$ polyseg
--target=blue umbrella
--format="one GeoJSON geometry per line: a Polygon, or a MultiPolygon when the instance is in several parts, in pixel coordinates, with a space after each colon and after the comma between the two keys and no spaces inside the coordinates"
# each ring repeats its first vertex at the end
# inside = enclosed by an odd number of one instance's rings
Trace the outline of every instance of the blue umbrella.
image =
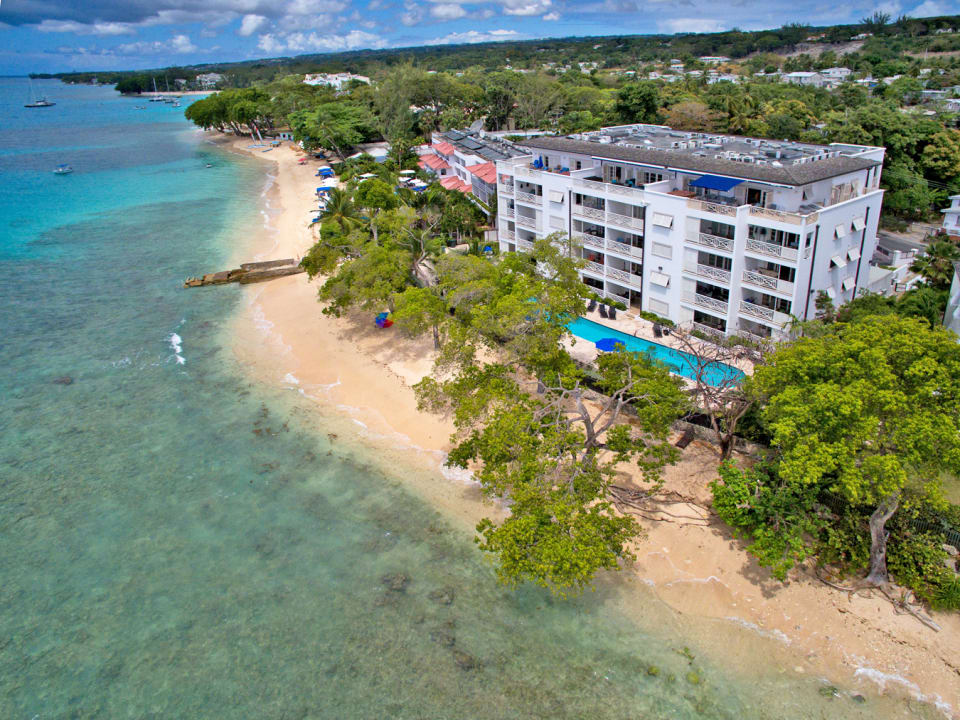
{"type": "Polygon", "coordinates": [[[625,348],[625,345],[623,341],[615,338],[603,338],[595,342],[596,349],[600,351],[611,352],[625,348]]]}

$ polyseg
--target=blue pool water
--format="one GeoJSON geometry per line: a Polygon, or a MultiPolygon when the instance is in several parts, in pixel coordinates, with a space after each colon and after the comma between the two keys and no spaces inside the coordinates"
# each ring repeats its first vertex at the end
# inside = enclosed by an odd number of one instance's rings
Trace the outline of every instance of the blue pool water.
{"type": "MultiPolygon", "coordinates": [[[[627,351],[645,353],[655,360],[667,366],[672,372],[691,379],[695,377],[695,367],[689,353],[678,350],[615,330],[581,317],[566,326],[575,336],[594,343],[603,338],[614,338],[623,343],[627,351]]],[[[705,381],[712,385],[718,385],[732,378],[742,378],[745,374],[735,367],[722,363],[715,363],[705,374],[705,381]]]]}

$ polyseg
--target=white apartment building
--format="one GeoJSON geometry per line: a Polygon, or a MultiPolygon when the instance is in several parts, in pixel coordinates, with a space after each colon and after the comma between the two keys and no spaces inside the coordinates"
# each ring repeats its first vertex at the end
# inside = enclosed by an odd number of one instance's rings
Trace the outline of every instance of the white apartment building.
{"type": "Polygon", "coordinates": [[[304,76],[303,83],[313,86],[320,86],[322,85],[331,87],[338,91],[342,89],[344,85],[353,80],[367,84],[371,84],[369,77],[347,73],[338,73],[332,74],[321,73],[317,74],[308,74],[304,76]]]}
{"type": "Polygon", "coordinates": [[[951,201],[951,206],[940,211],[944,216],[942,223],[942,228],[948,235],[955,236],[960,236],[960,194],[948,197],[951,201]]]}
{"type": "Polygon", "coordinates": [[[813,319],[818,291],[825,291],[837,305],[850,300],[869,283],[869,259],[873,256],[883,193],[879,186],[884,148],[839,144],[821,145],[676,131],[663,126],[635,125],[610,128],[575,136],[526,139],[515,144],[530,155],[497,161],[498,234],[501,251],[530,250],[533,240],[557,232],[572,235],[586,264],[580,276],[598,293],[706,332],[766,337],[779,335],[793,318],[813,319]]]}

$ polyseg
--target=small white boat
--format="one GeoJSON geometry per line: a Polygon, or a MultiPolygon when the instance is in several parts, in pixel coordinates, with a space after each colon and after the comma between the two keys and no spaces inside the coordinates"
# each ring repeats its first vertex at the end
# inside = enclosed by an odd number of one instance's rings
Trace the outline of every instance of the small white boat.
{"type": "Polygon", "coordinates": [[[59,165],[53,170],[54,174],[63,175],[69,174],[73,172],[72,166],[65,164],[59,165]]]}
{"type": "Polygon", "coordinates": [[[207,163],[205,166],[205,168],[211,168],[214,166],[210,163],[207,163]]]}

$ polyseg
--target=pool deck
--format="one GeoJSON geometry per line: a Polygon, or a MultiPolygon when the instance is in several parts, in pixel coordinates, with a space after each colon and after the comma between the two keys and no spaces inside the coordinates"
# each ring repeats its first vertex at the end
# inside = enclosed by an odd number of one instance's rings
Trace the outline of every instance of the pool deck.
{"type": "MultiPolygon", "coordinates": [[[[680,351],[686,351],[684,347],[672,334],[658,338],[654,335],[653,323],[632,312],[618,311],[616,321],[601,317],[598,311],[585,313],[583,317],[591,321],[632,336],[646,340],[680,351]]],[[[575,360],[594,365],[599,354],[593,342],[577,337],[569,337],[564,340],[564,344],[575,360]]],[[[754,363],[745,357],[727,362],[749,375],[753,373],[754,363]]],[[[690,379],[684,379],[688,385],[694,385],[690,379]]],[[[695,342],[706,342],[695,338],[690,338],[695,342]]]]}

